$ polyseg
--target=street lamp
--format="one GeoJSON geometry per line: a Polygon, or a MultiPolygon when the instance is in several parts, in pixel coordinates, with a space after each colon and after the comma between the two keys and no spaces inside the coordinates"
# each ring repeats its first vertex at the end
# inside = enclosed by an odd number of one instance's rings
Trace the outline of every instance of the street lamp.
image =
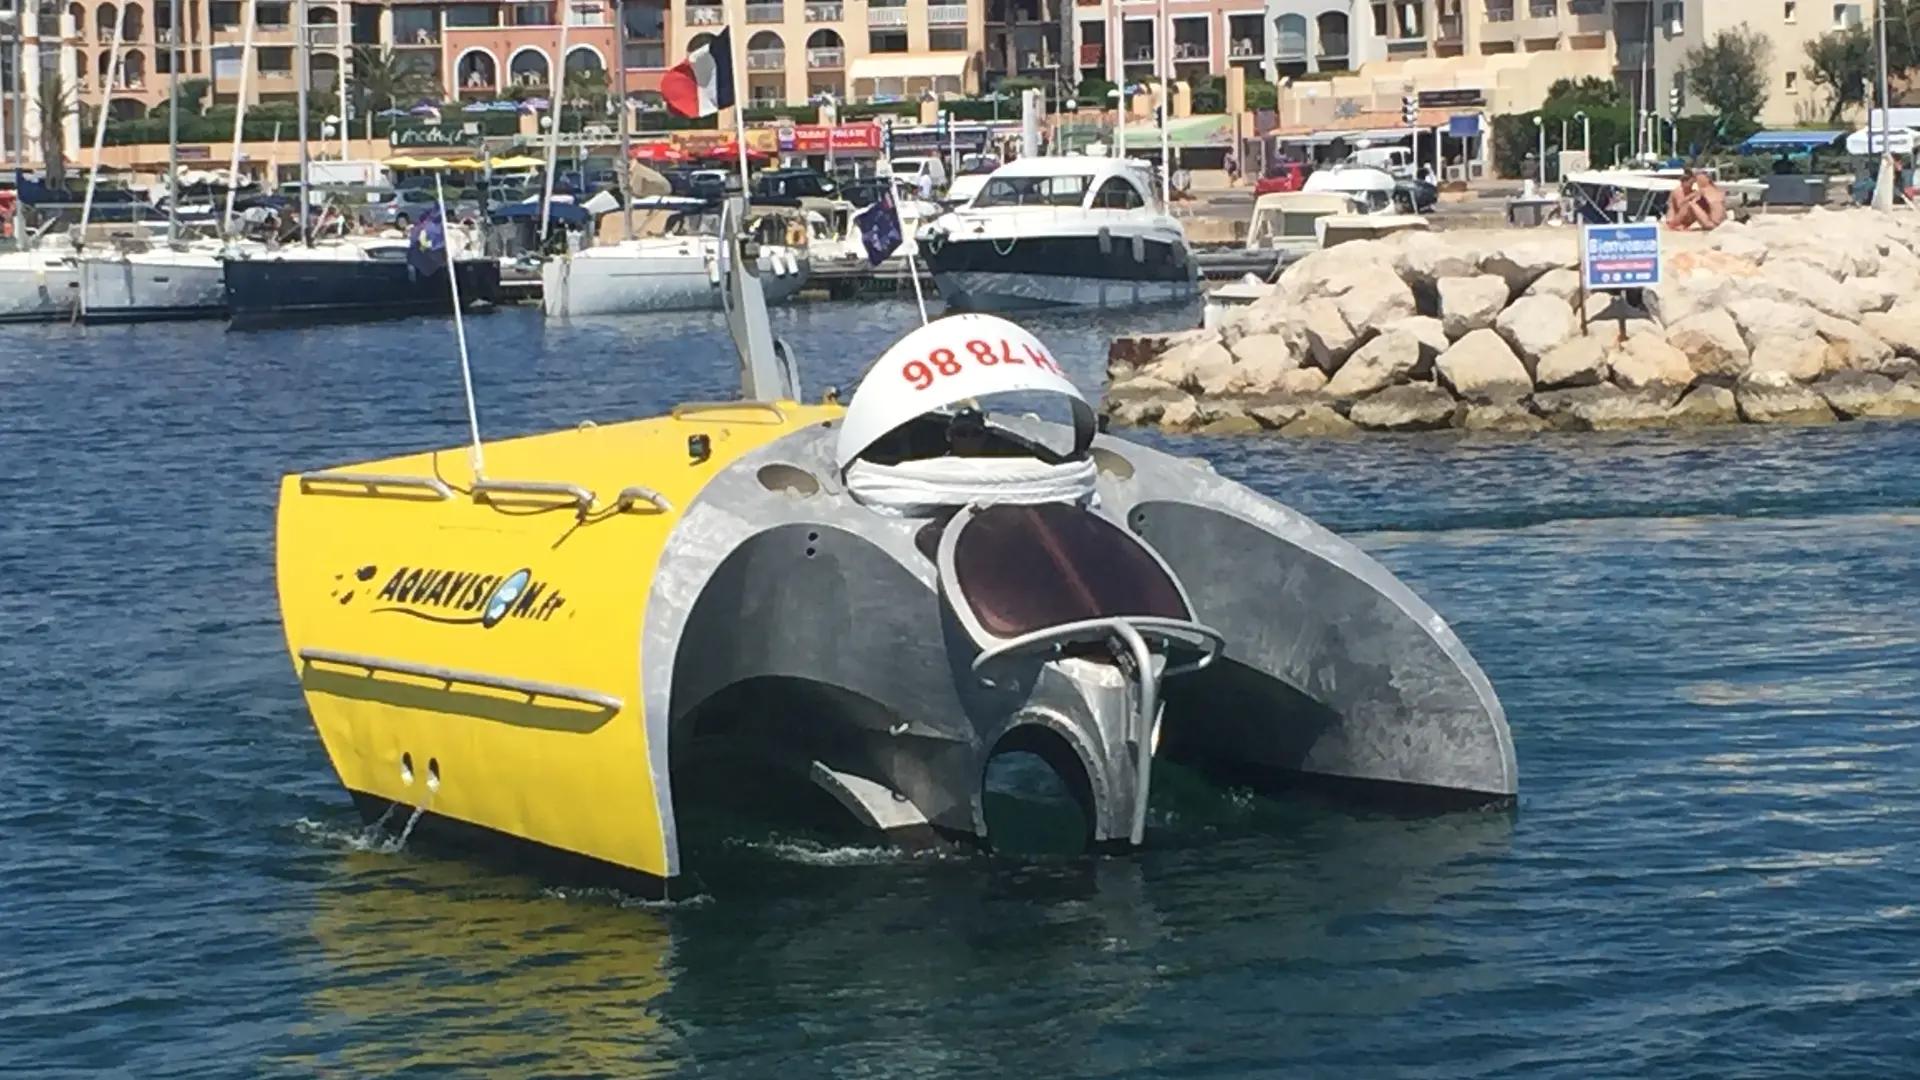
{"type": "Polygon", "coordinates": [[[1537,131],[1537,144],[1538,178],[1540,183],[1543,187],[1546,182],[1546,134],[1543,117],[1536,113],[1533,118],[1533,123],[1537,131]]]}
{"type": "Polygon", "coordinates": [[[1589,116],[1582,110],[1575,113],[1573,118],[1581,122],[1583,135],[1582,144],[1582,150],[1591,156],[1591,125],[1589,116]]]}

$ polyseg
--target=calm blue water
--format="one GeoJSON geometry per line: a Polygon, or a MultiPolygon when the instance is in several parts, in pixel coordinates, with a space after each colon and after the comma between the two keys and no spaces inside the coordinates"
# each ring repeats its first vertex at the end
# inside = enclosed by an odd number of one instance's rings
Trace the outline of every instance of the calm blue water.
{"type": "MultiPolygon", "coordinates": [[[[1098,862],[906,858],[775,835],[745,837],[719,851],[708,896],[666,908],[367,843],[314,737],[284,649],[271,577],[274,486],[280,473],[461,440],[464,419],[448,323],[240,334],[212,326],[5,330],[0,356],[0,1074],[36,1077],[568,1076],[1157,1077],[1903,1077],[1920,1069],[1920,425],[1517,440],[1379,439],[1351,443],[1179,440],[1182,447],[1358,538],[1450,618],[1503,695],[1518,745],[1524,795],[1517,813],[1387,822],[1207,790],[1175,775],[1156,787],[1154,851],[1098,862]]],[[[627,417],[734,390],[715,319],[654,319],[555,328],[519,310],[471,324],[483,425],[491,436],[627,417]]],[[[820,307],[779,317],[806,359],[809,389],[849,384],[910,317],[904,305],[820,307]]],[[[1033,324],[1093,388],[1113,325],[1075,318],[1033,324]]],[[[1133,319],[1126,329],[1191,322],[1176,312],[1133,319]]]]}

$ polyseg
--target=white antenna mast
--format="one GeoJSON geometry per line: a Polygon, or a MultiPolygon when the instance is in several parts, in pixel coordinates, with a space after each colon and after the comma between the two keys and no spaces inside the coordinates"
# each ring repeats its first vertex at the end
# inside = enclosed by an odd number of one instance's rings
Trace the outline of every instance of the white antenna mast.
{"type": "Polygon", "coordinates": [[[441,172],[435,171],[436,200],[446,259],[445,271],[448,276],[471,440],[470,459],[475,481],[483,478],[483,452],[477,417],[477,409],[471,373],[468,345],[464,331],[464,322],[457,280],[456,264],[449,236],[441,172]]]}
{"type": "Polygon", "coordinates": [[[87,187],[83,197],[83,205],[75,244],[84,245],[100,169],[104,136],[115,80],[121,76],[120,67],[122,63],[122,26],[125,16],[122,11],[115,16],[107,67],[93,146],[93,159],[90,167],[87,187]]]}
{"type": "Polygon", "coordinates": [[[244,121],[247,109],[249,75],[252,65],[257,0],[248,0],[243,9],[244,24],[241,62],[227,190],[221,228],[222,237],[231,236],[236,193],[238,186],[241,148],[244,137],[244,121]]]}

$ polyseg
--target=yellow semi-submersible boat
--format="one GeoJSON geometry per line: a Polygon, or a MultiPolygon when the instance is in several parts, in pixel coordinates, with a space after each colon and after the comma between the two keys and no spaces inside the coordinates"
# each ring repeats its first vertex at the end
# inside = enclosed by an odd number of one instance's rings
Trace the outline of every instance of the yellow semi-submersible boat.
{"type": "Polygon", "coordinates": [[[522,840],[658,896],[683,872],[675,809],[703,789],[774,808],[781,783],[884,835],[991,843],[980,795],[988,758],[1015,748],[1045,757],[1080,804],[1093,849],[1142,844],[1155,757],[1244,783],[1297,784],[1437,809],[1511,802],[1517,790],[1515,751],[1491,684],[1443,619],[1369,556],[1298,513],[1196,463],[1097,432],[1094,413],[1041,342],[1016,325],[987,315],[945,316],[906,335],[873,365],[848,403],[801,403],[792,352],[770,334],[748,250],[730,240],[728,320],[742,360],[742,401],[682,405],[667,416],[434,451],[285,477],[278,511],[277,578],[287,639],[310,711],[338,776],[369,820],[418,818],[422,832],[522,840]],[[979,407],[1008,398],[1064,405],[1068,424],[979,407]]]}

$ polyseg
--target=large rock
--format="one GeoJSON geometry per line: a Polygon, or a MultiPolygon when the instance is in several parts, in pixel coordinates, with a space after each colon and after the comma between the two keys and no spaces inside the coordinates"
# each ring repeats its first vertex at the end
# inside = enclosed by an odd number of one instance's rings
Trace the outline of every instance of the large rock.
{"type": "Polygon", "coordinates": [[[1682,390],[1692,383],[1696,374],[1685,353],[1654,334],[1640,334],[1629,337],[1609,356],[1613,380],[1625,389],[1636,391],[1660,387],[1682,390]]]}
{"type": "Polygon", "coordinates": [[[1341,436],[1355,434],[1359,429],[1354,423],[1329,407],[1322,405],[1315,405],[1309,407],[1297,418],[1280,429],[1280,434],[1290,436],[1341,436]]]}
{"type": "Polygon", "coordinates": [[[1313,403],[1292,395],[1277,394],[1265,396],[1248,403],[1245,413],[1265,429],[1278,430],[1302,416],[1313,403]]]}
{"type": "Polygon", "coordinates": [[[1414,336],[1421,343],[1421,359],[1414,372],[1417,377],[1423,377],[1437,359],[1449,346],[1450,340],[1440,319],[1426,316],[1417,316],[1387,324],[1380,329],[1383,334],[1401,330],[1414,336]]]}
{"type": "Polygon", "coordinates": [[[1736,384],[1735,392],[1741,418],[1748,423],[1775,424],[1822,424],[1834,422],[1836,418],[1832,409],[1820,395],[1787,379],[1756,374],[1736,384]]]}
{"type": "Polygon", "coordinates": [[[1544,275],[1529,288],[1525,295],[1532,296],[1553,296],[1572,306],[1576,303],[1581,292],[1582,278],[1578,270],[1566,268],[1555,268],[1544,275]]]}
{"type": "Polygon", "coordinates": [[[1181,342],[1168,349],[1157,359],[1140,370],[1142,374],[1191,391],[1199,391],[1203,380],[1224,380],[1231,372],[1234,358],[1217,336],[1209,335],[1181,342]]]}
{"type": "Polygon", "coordinates": [[[1575,313],[1567,303],[1553,296],[1529,296],[1521,299],[1501,313],[1496,322],[1496,329],[1531,372],[1535,370],[1540,360],[1574,334],[1576,329],[1575,313]]]}
{"type": "Polygon", "coordinates": [[[1481,272],[1501,277],[1507,283],[1510,296],[1519,296],[1554,269],[1573,269],[1579,266],[1578,232],[1569,230],[1563,233],[1521,233],[1484,256],[1481,262],[1481,272]]]}
{"type": "Polygon", "coordinates": [[[1668,411],[1668,420],[1671,425],[1677,427],[1703,427],[1736,424],[1741,420],[1734,391],[1721,386],[1704,383],[1692,389],[1668,411]]]}
{"type": "Polygon", "coordinates": [[[1444,331],[1449,340],[1457,340],[1473,330],[1492,327],[1510,299],[1509,287],[1504,279],[1490,274],[1468,277],[1442,278],[1437,285],[1441,318],[1444,331]]]}
{"type": "Polygon", "coordinates": [[[1535,381],[1543,390],[1596,384],[1606,381],[1609,370],[1607,344],[1603,338],[1591,334],[1585,335],[1577,334],[1542,358],[1535,372],[1535,381]]]}
{"type": "Polygon", "coordinates": [[[1862,320],[1862,327],[1888,344],[1898,355],[1911,358],[1920,358],[1920,304],[1901,304],[1886,313],[1867,313],[1862,320]]]}
{"type": "Polygon", "coordinates": [[[1324,298],[1309,300],[1300,310],[1310,359],[1325,371],[1332,373],[1348,358],[1363,340],[1363,334],[1348,322],[1335,302],[1324,298]]]}
{"type": "Polygon", "coordinates": [[[1905,419],[1920,418],[1920,378],[1910,375],[1893,384],[1886,396],[1876,402],[1855,403],[1863,409],[1855,415],[1855,419],[1905,419]]]}
{"type": "Polygon", "coordinates": [[[1550,426],[1546,420],[1532,412],[1523,405],[1516,403],[1469,405],[1459,425],[1466,430],[1480,432],[1525,433],[1547,430],[1550,426]]]}
{"type": "Polygon", "coordinates": [[[1435,367],[1440,380],[1461,398],[1471,402],[1507,402],[1521,400],[1533,391],[1533,382],[1526,369],[1500,334],[1487,328],[1469,333],[1442,355],[1435,367]]]}
{"type": "Polygon", "coordinates": [[[1666,257],[1661,288],[1646,293],[1650,311],[1663,325],[1672,326],[1698,312],[1723,307],[1733,300],[1751,294],[1753,286],[1763,272],[1759,262],[1718,251],[1678,251],[1666,257]]]}
{"type": "Polygon", "coordinates": [[[1191,430],[1201,425],[1205,420],[1197,402],[1192,397],[1182,397],[1166,403],[1159,417],[1159,422],[1163,429],[1174,432],[1191,430]]]}
{"type": "Polygon", "coordinates": [[[1764,268],[1762,280],[1783,299],[1837,318],[1858,320],[1862,313],[1859,296],[1809,261],[1803,253],[1792,257],[1771,259],[1764,268]]]}
{"type": "Polygon", "coordinates": [[[1297,396],[1317,394],[1324,390],[1329,380],[1325,372],[1317,367],[1304,367],[1285,374],[1274,389],[1279,393],[1297,396]]]}
{"type": "Polygon", "coordinates": [[[1534,397],[1534,406],[1554,427],[1569,430],[1605,431],[1662,427],[1666,425],[1668,412],[1676,400],[1672,393],[1653,391],[1628,391],[1608,384],[1542,392],[1534,397]]]}
{"type": "Polygon", "coordinates": [[[1751,360],[1751,352],[1732,316],[1725,310],[1715,309],[1693,315],[1668,328],[1666,332],[1668,342],[1685,354],[1695,374],[1699,376],[1719,376],[1735,378],[1747,371],[1751,360]]]}
{"type": "Polygon", "coordinates": [[[1363,346],[1342,364],[1323,389],[1327,396],[1342,400],[1358,398],[1373,394],[1405,378],[1419,363],[1422,343],[1412,333],[1397,330],[1375,338],[1363,346]]]}
{"type": "Polygon", "coordinates": [[[1830,372],[1843,371],[1875,371],[1894,358],[1894,350],[1887,343],[1855,323],[1820,314],[1815,319],[1817,332],[1827,344],[1826,370],[1830,372]]]}
{"type": "Polygon", "coordinates": [[[1844,371],[1821,378],[1809,388],[1819,395],[1842,419],[1853,419],[1869,415],[1887,399],[1896,385],[1894,381],[1878,374],[1858,371],[1844,371]]]}
{"type": "Polygon", "coordinates": [[[1749,376],[1781,376],[1790,381],[1807,382],[1827,371],[1828,345],[1820,337],[1806,338],[1781,336],[1761,339],[1755,347],[1748,372],[1749,376]]]}
{"type": "Polygon", "coordinates": [[[1451,394],[1433,383],[1416,382],[1391,387],[1355,403],[1349,411],[1349,419],[1357,426],[1368,429],[1397,431],[1430,430],[1448,426],[1452,423],[1457,403],[1451,394]]]}
{"type": "Polygon", "coordinates": [[[1395,273],[1377,271],[1334,297],[1336,305],[1349,325],[1356,328],[1377,327],[1419,314],[1413,291],[1395,273]]]}
{"type": "Polygon", "coordinates": [[[1433,289],[1439,281],[1476,275],[1483,256],[1479,234],[1463,231],[1441,234],[1422,231],[1407,231],[1390,238],[1395,268],[1401,278],[1416,288],[1433,289]]]}
{"type": "Polygon", "coordinates": [[[1749,351],[1758,351],[1762,342],[1781,339],[1815,339],[1817,334],[1813,310],[1768,298],[1735,299],[1725,306],[1741,333],[1749,351]]]}

